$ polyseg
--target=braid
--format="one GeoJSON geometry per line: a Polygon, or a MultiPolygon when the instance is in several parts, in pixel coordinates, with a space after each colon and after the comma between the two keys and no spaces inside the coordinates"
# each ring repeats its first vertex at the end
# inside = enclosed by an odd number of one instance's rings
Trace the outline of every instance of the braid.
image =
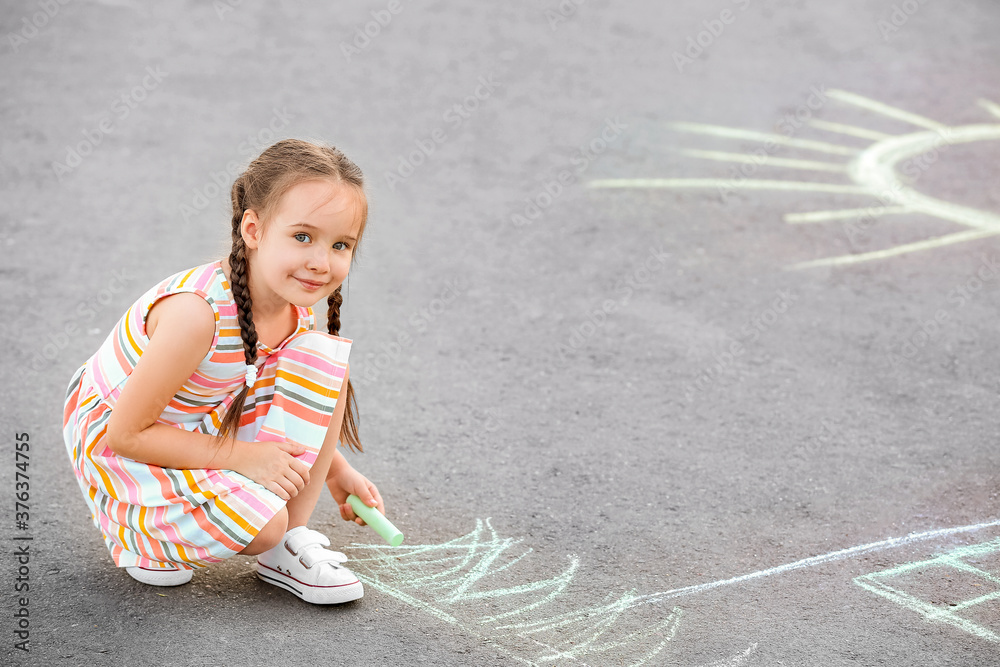
{"type": "Polygon", "coordinates": [[[246,260],[246,246],[241,236],[234,234],[233,249],[229,259],[231,269],[232,291],[237,307],[237,315],[243,341],[245,360],[248,365],[253,365],[257,358],[257,349],[258,339],[253,319],[252,306],[252,299],[248,283],[248,266],[246,260]]]}
{"type": "MultiPolygon", "coordinates": [[[[346,407],[340,437],[342,441],[347,443],[350,448],[359,451],[363,451],[358,434],[357,423],[357,409],[354,389],[349,377],[345,389],[342,394],[346,401],[346,407]]],[[[341,286],[340,285],[328,299],[328,331],[331,335],[338,336],[340,328],[340,310],[343,300],[341,292],[341,286]]]]}
{"type": "MultiPolygon", "coordinates": [[[[246,258],[246,246],[242,238],[241,227],[243,212],[244,182],[242,178],[238,178],[233,187],[232,249],[229,258],[231,281],[231,289],[237,308],[237,317],[243,342],[245,361],[247,365],[254,365],[257,359],[257,346],[258,340],[253,320],[252,301],[248,278],[249,267],[246,258]]],[[[220,439],[232,436],[234,440],[245,405],[245,401],[250,389],[245,383],[240,392],[233,400],[221,422],[219,433],[220,439]]]]}
{"type": "Polygon", "coordinates": [[[328,332],[335,336],[339,335],[340,323],[339,311],[343,300],[341,293],[341,286],[338,286],[332,295],[328,299],[328,332]]]}

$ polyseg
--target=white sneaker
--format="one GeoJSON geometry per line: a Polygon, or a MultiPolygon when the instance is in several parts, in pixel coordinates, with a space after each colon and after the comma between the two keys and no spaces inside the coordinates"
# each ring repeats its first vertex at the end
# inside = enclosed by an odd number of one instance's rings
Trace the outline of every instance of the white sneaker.
{"type": "Polygon", "coordinates": [[[125,567],[128,574],[136,580],[149,585],[160,586],[176,586],[188,583],[192,578],[193,574],[193,570],[189,569],[181,569],[174,566],[167,568],[148,568],[136,566],[125,567]]]}
{"type": "Polygon", "coordinates": [[[299,525],[286,532],[280,543],[257,557],[257,575],[261,579],[293,593],[305,601],[316,604],[337,604],[358,599],[363,596],[363,586],[355,574],[340,564],[348,560],[345,554],[322,548],[330,545],[329,539],[321,533],[299,525]]]}

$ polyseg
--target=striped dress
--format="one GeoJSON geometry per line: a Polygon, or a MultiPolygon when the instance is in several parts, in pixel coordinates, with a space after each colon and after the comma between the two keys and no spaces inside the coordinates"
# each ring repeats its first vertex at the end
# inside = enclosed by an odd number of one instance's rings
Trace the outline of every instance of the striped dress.
{"type": "MultiPolygon", "coordinates": [[[[166,296],[186,292],[198,294],[212,306],[217,324],[211,349],[194,372],[173,397],[157,422],[192,432],[217,435],[223,415],[244,384],[245,361],[234,299],[220,262],[216,261],[174,274],[148,290],[126,312],[94,355],[75,372],[66,391],[63,424],[65,445],[88,508],[117,566],[197,568],[238,554],[287,502],[256,482],[232,470],[163,468],[116,455],[107,445],[107,422],[126,382],[149,340],[145,332],[145,319],[152,305],[166,296]]],[[[298,458],[311,467],[323,442],[342,387],[352,341],[316,330],[313,309],[294,306],[298,319],[297,330],[274,349],[258,343],[257,380],[247,397],[236,438],[246,441],[290,441],[304,445],[307,451],[298,458]]]]}

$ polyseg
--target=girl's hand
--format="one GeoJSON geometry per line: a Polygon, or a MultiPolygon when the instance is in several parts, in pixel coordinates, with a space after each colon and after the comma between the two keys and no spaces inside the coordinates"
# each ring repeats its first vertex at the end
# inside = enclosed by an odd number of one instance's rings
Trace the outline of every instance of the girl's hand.
{"type": "Polygon", "coordinates": [[[365,477],[348,465],[345,465],[327,479],[328,488],[338,504],[342,518],[347,521],[353,521],[359,525],[365,525],[365,521],[356,515],[347,500],[347,495],[354,494],[367,506],[376,507],[384,516],[385,512],[383,501],[376,487],[365,477]]]}
{"type": "Polygon", "coordinates": [[[309,468],[294,456],[305,453],[306,449],[303,445],[282,441],[268,441],[266,442],[244,442],[244,452],[234,470],[257,482],[283,499],[288,500],[296,495],[309,481],[309,468]]]}

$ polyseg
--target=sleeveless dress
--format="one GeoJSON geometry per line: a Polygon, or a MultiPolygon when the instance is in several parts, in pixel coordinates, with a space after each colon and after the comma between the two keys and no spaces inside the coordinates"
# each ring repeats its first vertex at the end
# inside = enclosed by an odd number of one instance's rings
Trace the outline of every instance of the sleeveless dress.
{"type": "MultiPolygon", "coordinates": [[[[129,308],[93,356],[75,372],[67,388],[63,421],[64,441],[87,506],[117,566],[195,569],[239,554],[287,501],[247,477],[231,470],[165,468],[118,456],[107,445],[107,422],[129,376],[149,341],[144,326],[152,304],[167,296],[185,292],[198,294],[212,306],[217,324],[211,350],[165,408],[157,423],[204,434],[216,435],[225,412],[244,385],[245,362],[236,306],[220,260],[176,273],[151,288],[129,308]]],[[[297,330],[274,349],[258,343],[257,381],[248,393],[236,438],[245,441],[289,441],[304,445],[307,451],[298,458],[310,468],[315,461],[340,396],[352,341],[316,330],[313,309],[294,306],[298,320],[297,330]]]]}

